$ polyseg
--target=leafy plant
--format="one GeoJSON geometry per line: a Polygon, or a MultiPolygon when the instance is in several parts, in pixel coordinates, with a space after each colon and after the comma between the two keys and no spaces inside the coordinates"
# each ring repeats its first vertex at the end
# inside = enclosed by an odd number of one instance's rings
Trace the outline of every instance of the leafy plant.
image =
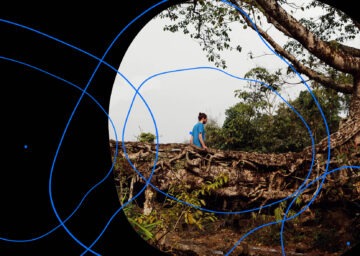
{"type": "Polygon", "coordinates": [[[137,141],[142,142],[150,143],[154,143],[154,142],[156,138],[157,137],[153,134],[149,132],[141,132],[137,137],[137,141]]]}
{"type": "Polygon", "coordinates": [[[219,188],[228,182],[228,176],[224,175],[215,178],[214,181],[206,181],[201,187],[201,188],[190,191],[188,191],[188,186],[185,184],[178,184],[173,186],[169,189],[168,194],[172,196],[181,201],[182,202],[168,198],[166,200],[166,206],[168,209],[168,215],[177,218],[171,221],[175,225],[184,223],[191,226],[194,226],[200,230],[204,230],[204,224],[209,222],[213,222],[217,220],[217,218],[214,213],[205,212],[198,208],[206,206],[206,201],[202,196],[211,194],[211,192],[219,188]]]}
{"type": "Polygon", "coordinates": [[[123,208],[125,215],[126,215],[129,222],[137,233],[146,241],[148,241],[154,239],[154,233],[158,231],[162,227],[163,223],[163,221],[157,217],[157,215],[156,211],[154,211],[149,215],[145,215],[139,212],[139,209],[135,209],[135,207],[132,203],[123,208]]]}
{"type": "MultiPolygon", "coordinates": [[[[283,202],[280,202],[278,207],[276,209],[275,207],[274,213],[275,219],[276,221],[280,221],[284,218],[285,214],[285,210],[287,205],[287,202],[285,201],[281,201],[283,202]]],[[[297,212],[291,209],[287,212],[286,218],[288,218],[295,215],[296,213],[297,212]]],[[[302,202],[301,201],[298,197],[294,205],[298,205],[302,202]]],[[[281,225],[281,222],[278,223],[281,225]]]]}

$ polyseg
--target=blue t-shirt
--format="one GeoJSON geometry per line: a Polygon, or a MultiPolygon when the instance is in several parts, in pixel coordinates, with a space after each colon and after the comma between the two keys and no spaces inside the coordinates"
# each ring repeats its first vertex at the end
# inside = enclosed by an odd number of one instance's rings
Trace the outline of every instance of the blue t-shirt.
{"type": "Polygon", "coordinates": [[[203,147],[202,146],[199,139],[199,135],[201,132],[202,136],[204,142],[205,140],[205,133],[204,124],[200,122],[196,123],[198,124],[195,124],[192,131],[193,141],[194,144],[199,147],[203,147]]]}

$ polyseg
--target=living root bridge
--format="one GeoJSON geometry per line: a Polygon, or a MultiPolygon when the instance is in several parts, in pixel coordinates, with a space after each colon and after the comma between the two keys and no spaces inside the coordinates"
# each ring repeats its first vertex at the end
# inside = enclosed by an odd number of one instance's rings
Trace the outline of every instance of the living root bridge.
{"type": "MultiPolygon", "coordinates": [[[[226,151],[212,149],[204,150],[187,144],[175,143],[158,145],[158,153],[155,144],[135,142],[125,142],[127,155],[118,149],[120,159],[128,159],[144,177],[148,178],[154,169],[151,184],[166,192],[172,185],[186,184],[189,190],[199,189],[207,181],[212,181],[222,175],[228,176],[228,182],[221,187],[213,191],[213,195],[225,197],[237,197],[248,198],[247,202],[263,205],[268,201],[282,199],[291,195],[304,183],[321,176],[329,163],[327,171],[343,165],[360,165],[360,151],[353,139],[359,136],[360,122],[353,119],[344,123],[338,131],[330,136],[330,145],[331,155],[330,164],[327,160],[328,138],[324,139],[312,147],[307,147],[301,152],[292,152],[277,154],[266,154],[254,152],[226,151]],[[346,162],[339,160],[339,152],[346,155],[346,162]],[[158,154],[158,161],[154,164],[156,153],[158,154]]],[[[335,188],[342,196],[325,197],[326,200],[334,201],[346,199],[352,201],[359,200],[360,189],[359,170],[350,168],[328,175],[322,189],[335,188]],[[354,188],[347,191],[347,185],[350,181],[354,188]]],[[[302,202],[307,202],[311,200],[319,185],[319,181],[311,185],[301,195],[302,202]]],[[[136,171],[129,167],[123,170],[122,175],[134,175],[136,171]]],[[[321,192],[315,200],[320,201],[326,196],[321,192]]],[[[111,140],[110,145],[114,155],[115,149],[115,142],[111,140]]],[[[145,183],[139,176],[136,182],[145,183]]]]}

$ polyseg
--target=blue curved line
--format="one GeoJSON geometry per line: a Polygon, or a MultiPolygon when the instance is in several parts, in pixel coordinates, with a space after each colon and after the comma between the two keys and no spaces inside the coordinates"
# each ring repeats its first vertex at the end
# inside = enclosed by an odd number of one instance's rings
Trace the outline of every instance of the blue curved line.
{"type": "MultiPolygon", "coordinates": [[[[124,142],[124,136],[128,119],[136,96],[143,85],[150,80],[158,76],[176,72],[192,70],[201,69],[212,69],[221,72],[230,76],[241,80],[254,81],[259,82],[252,79],[248,79],[242,78],[229,74],[229,73],[216,68],[210,67],[196,67],[194,68],[188,68],[169,71],[162,72],[151,76],[143,81],[139,87],[137,88],[132,100],[124,124],[122,134],[122,143],[124,152],[127,160],[131,166],[138,174],[146,182],[142,189],[139,191],[138,195],[143,192],[145,188],[149,185],[159,192],[178,202],[183,203],[202,210],[212,212],[229,214],[228,212],[224,212],[209,210],[204,208],[198,207],[173,197],[155,187],[150,181],[155,169],[158,156],[158,144],[159,146],[158,137],[158,132],[155,120],[153,115],[150,111],[150,113],[155,124],[156,136],[157,141],[156,146],[156,155],[153,167],[149,178],[147,179],[139,172],[128,157],[126,150],[126,146],[124,142]]],[[[94,242],[93,244],[89,246],[91,248],[98,240],[105,231],[112,220],[115,216],[125,205],[122,205],[114,214],[109,220],[103,229],[99,236],[94,242]]],[[[300,114],[294,109],[295,114],[296,112],[300,117],[309,131],[313,141],[313,136],[307,124],[300,114]]],[[[276,91],[274,91],[272,87],[268,85],[268,88],[270,88],[292,108],[292,106],[276,91]]],[[[275,202],[267,206],[261,207],[264,208],[276,203],[275,202]]],[[[232,214],[237,214],[240,212],[232,212],[232,214]]],[[[145,105],[149,108],[145,100],[145,105]]],[[[246,210],[241,212],[247,212],[246,210]]],[[[285,198],[281,201],[286,200],[285,198]]],[[[86,252],[85,250],[82,255],[86,252]]],[[[260,82],[262,84],[266,83],[260,82]]],[[[140,93],[140,97],[142,97],[140,93]]]]}
{"type": "MultiPolygon", "coordinates": [[[[307,84],[305,83],[304,81],[305,85],[307,84]]],[[[328,133],[328,128],[327,131],[328,133]]],[[[225,2],[225,1],[224,0],[224,2],[225,2]]],[[[245,13],[245,15],[246,15],[246,14],[245,13]]],[[[275,54],[276,54],[276,53],[275,52],[275,54]]],[[[105,62],[104,61],[104,63],[105,63],[105,62]]],[[[311,93],[311,92],[310,91],[310,93],[311,93]]],[[[315,99],[315,101],[316,101],[316,100],[315,99]]],[[[321,110],[321,109],[320,108],[320,110],[321,110]]],[[[327,129],[327,126],[326,127],[327,129]]]]}
{"type": "MultiPolygon", "coordinates": [[[[242,9],[235,5],[231,3],[226,0],[220,0],[227,4],[235,8],[243,14],[249,21],[253,26],[261,40],[268,48],[273,53],[282,60],[293,70],[308,89],[318,107],[323,117],[327,132],[329,134],[328,128],[327,124],[326,119],[322,111],[322,109],[315,96],[314,95],[306,82],[293,66],[282,56],[272,49],[270,45],[265,41],[259,32],[256,25],[252,20],[242,9]]],[[[330,140],[328,140],[328,143],[330,147],[330,140]]]]}
{"type": "Polygon", "coordinates": [[[8,24],[22,28],[36,33],[60,43],[65,45],[76,50],[85,54],[97,60],[99,60],[99,58],[77,47],[66,42],[44,33],[38,30],[32,28],[15,22],[0,18],[0,22],[6,23],[8,24]]]}
{"type": "MultiPolygon", "coordinates": [[[[301,211],[288,218],[287,219],[287,215],[292,205],[296,200],[297,196],[291,202],[287,208],[284,217],[280,222],[281,222],[281,237],[283,237],[283,235],[284,223],[289,220],[293,219],[299,215],[307,209],[312,203],[316,198],[314,195],[307,205],[304,206],[301,211]]],[[[323,184],[327,175],[336,171],[343,169],[351,168],[360,169],[360,166],[341,166],[341,167],[334,169],[331,171],[330,172],[326,172],[322,175],[320,176],[312,182],[310,183],[312,184],[319,180],[321,176],[323,176],[323,178],[321,182],[321,186],[323,184]]],[[[282,255],[286,255],[285,252],[283,241],[283,239],[281,239],[282,253],[282,255]]],[[[320,192],[321,188],[320,186],[315,193],[315,195],[316,195],[320,192]]],[[[308,186],[301,191],[302,193],[308,186]]]]}
{"type": "MultiPolygon", "coordinates": [[[[326,117],[325,117],[321,107],[316,98],[311,91],[308,85],[307,84],[293,66],[289,63],[280,55],[276,53],[262,37],[258,31],[257,27],[250,18],[242,9],[237,6],[234,5],[226,0],[221,0],[224,2],[234,7],[246,16],[247,18],[252,24],[254,28],[263,42],[272,52],[286,63],[297,75],[303,82],[308,89],[315,102],[315,103],[320,111],[321,114],[324,121],[325,126],[327,134],[328,148],[328,155],[326,163],[325,173],[327,172],[329,167],[330,161],[330,136],[329,129],[327,124],[326,117]]],[[[282,239],[283,237],[281,232],[280,234],[281,240],[282,250],[284,253],[283,243],[282,239]]],[[[323,188],[322,187],[323,181],[320,185],[319,189],[323,188]]],[[[304,180],[304,183],[298,188],[300,189],[305,182],[304,180]]]]}
{"type": "MultiPolygon", "coordinates": [[[[111,66],[102,59],[100,59],[95,56],[67,43],[56,38],[39,31],[23,25],[10,21],[2,19],[0,19],[0,22],[2,22],[6,23],[26,29],[34,32],[49,38],[66,45],[77,50],[86,54],[103,63],[120,74],[131,86],[135,89],[133,85],[116,69],[111,66]]],[[[167,2],[167,0],[164,0],[152,6],[137,17],[130,22],[118,35],[111,45],[115,42],[115,41],[127,28],[129,26],[136,20],[148,11],[154,8],[162,3],[167,2]]],[[[97,186],[101,183],[108,177],[111,172],[111,169],[106,176],[85,195],[81,201],[82,202],[89,193],[97,186]]],[[[116,132],[115,130],[116,142],[116,151],[115,158],[116,160],[117,151],[118,147],[117,146],[117,137],[116,132]]],[[[83,91],[83,93],[78,102],[79,105],[79,102],[85,92],[86,94],[86,89],[81,91],[83,91]]],[[[67,228],[63,225],[66,231],[71,235],[68,231],[67,228]]],[[[100,64],[99,64],[97,68],[95,70],[93,74],[94,75],[100,64]]],[[[92,78],[91,78],[88,83],[87,88],[89,84],[92,78]]],[[[57,213],[55,212],[56,215],[59,220],[57,213]]],[[[30,240],[22,240],[25,241],[32,241],[30,240]]],[[[80,202],[80,204],[77,208],[82,204],[80,202]]],[[[109,47],[107,51],[111,48],[109,47]]],[[[105,53],[104,55],[103,59],[105,57],[105,53]]],[[[137,198],[135,196],[133,199],[137,198]]],[[[56,211],[54,207],[52,208],[56,211]]],[[[75,111],[74,109],[73,114],[75,111]]],[[[51,182],[50,185],[51,187],[51,182]]],[[[50,196],[51,198],[51,193],[50,196]]]]}
{"type": "MultiPolygon", "coordinates": [[[[57,218],[60,222],[60,224],[65,230],[77,243],[85,248],[88,248],[80,242],[68,229],[63,223],[58,214],[56,210],[52,199],[51,188],[51,184],[52,172],[54,167],[54,163],[61,145],[64,135],[66,131],[71,118],[70,119],[65,129],[57,149],[50,173],[49,186],[49,193],[51,205],[55,214],[57,218]]],[[[59,42],[77,50],[81,52],[85,52],[84,51],[78,48],[53,37],[31,28],[17,23],[2,19],[0,19],[0,22],[2,22],[17,26],[37,33],[59,42]]],[[[79,105],[79,100],[78,102],[71,116],[73,116],[75,110],[76,110],[78,103],[79,105]]],[[[81,99],[86,90],[85,88],[80,98],[81,99]]],[[[94,252],[92,252],[98,255],[100,255],[94,252]]],[[[93,55],[86,53],[91,56],[93,55]]],[[[23,240],[26,241],[28,240],[23,240]]]]}
{"type": "MultiPolygon", "coordinates": [[[[287,218],[288,212],[290,211],[291,207],[296,200],[299,195],[300,197],[300,194],[299,194],[291,201],[285,212],[284,217],[281,222],[282,222],[281,227],[281,237],[282,253],[283,255],[287,255],[285,253],[283,241],[283,231],[285,222],[294,218],[300,214],[300,212],[299,212],[295,214],[289,218],[287,218]]],[[[316,198],[317,194],[320,192],[322,184],[324,183],[326,175],[331,173],[337,170],[351,168],[360,169],[360,166],[342,166],[340,167],[335,169],[329,172],[325,172],[324,174],[319,176],[319,177],[323,176],[323,178],[318,189],[315,191],[314,195],[307,205],[306,205],[301,209],[305,209],[301,212],[304,212],[311,204],[316,198]]],[[[310,183],[312,184],[316,181],[314,181],[310,183]]],[[[306,189],[304,189],[300,192],[302,192],[306,189]]]]}
{"type": "MultiPolygon", "coordinates": [[[[145,179],[146,182],[140,191],[130,200],[125,203],[120,207],[118,209],[111,217],[106,224],[103,229],[98,236],[89,247],[90,248],[96,244],[108,227],[115,216],[128,204],[134,200],[145,190],[149,183],[151,184],[150,181],[155,170],[156,165],[158,157],[159,147],[158,131],[157,127],[156,122],[152,113],[146,102],[147,101],[143,101],[149,110],[155,126],[156,134],[156,154],[152,170],[148,179],[145,179]]],[[[133,103],[135,98],[138,93],[137,89],[136,92],[131,103],[127,114],[125,124],[124,122],[124,127],[125,127],[129,116],[130,110],[132,109],[133,103]]],[[[122,144],[125,155],[127,155],[126,151],[126,147],[124,143],[124,132],[125,128],[124,128],[122,134],[122,144]]],[[[137,173],[141,175],[143,177],[138,170],[134,167],[133,167],[137,173]]],[[[80,255],[82,256],[88,251],[86,250],[80,255]]],[[[128,161],[130,160],[127,157],[128,161]]],[[[141,94],[140,97],[142,97],[141,94]]]]}
{"type": "MultiPolygon", "coordinates": [[[[296,214],[284,220],[278,220],[280,221],[266,223],[251,230],[244,235],[241,239],[237,241],[233,247],[224,255],[228,256],[246,237],[255,231],[263,227],[264,227],[282,222],[293,219],[299,215],[307,209],[307,207],[304,207],[296,214]]],[[[322,179],[322,183],[325,180],[326,176],[337,171],[342,170],[340,169],[353,168],[360,169],[360,166],[344,166],[340,167],[324,173],[306,185],[300,192],[302,192],[310,186],[321,179],[322,179]]],[[[310,204],[306,205],[309,206],[310,204]]],[[[313,196],[313,198],[312,201],[314,198],[313,196]]]]}
{"type": "MultiPolygon", "coordinates": [[[[322,177],[322,182],[325,180],[326,176],[337,171],[344,169],[352,168],[356,169],[360,169],[360,166],[343,166],[336,168],[324,173],[316,178],[317,179],[312,180],[307,186],[303,188],[300,192],[302,192],[308,188],[308,187],[312,185],[316,182],[320,180],[320,177],[322,177]]],[[[285,220],[289,220],[293,219],[298,216],[299,216],[301,212],[299,212],[290,217],[285,219],[285,220]]],[[[306,210],[309,206],[311,204],[307,204],[309,205],[305,205],[302,209],[304,210],[302,212],[306,210]]],[[[310,200],[312,201],[316,198],[314,197],[310,200]]],[[[281,222],[283,221],[278,221],[281,222]]],[[[320,190],[319,188],[318,190],[320,190]]]]}
{"type": "MultiPolygon", "coordinates": [[[[144,81],[137,90],[138,93],[138,91],[144,83],[151,79],[152,78],[161,75],[173,72],[192,70],[188,68],[186,69],[172,71],[168,71],[160,73],[156,75],[154,75],[144,81]]],[[[172,199],[177,201],[205,211],[213,212],[218,213],[223,213],[221,212],[208,210],[203,208],[194,206],[186,202],[181,201],[165,193],[166,195],[172,199]]],[[[204,69],[202,68],[214,69],[222,72],[226,74],[230,75],[230,74],[221,70],[211,67],[198,67],[192,69],[204,69]]],[[[141,173],[138,172],[131,162],[127,156],[127,159],[135,170],[142,178],[146,180],[147,184],[150,179],[150,177],[148,180],[143,177],[141,173]]],[[[312,139],[313,141],[313,138],[311,134],[311,131],[308,127],[306,123],[298,112],[294,109],[294,112],[298,114],[305,124],[309,131],[312,139]]],[[[158,191],[164,194],[164,192],[155,187],[150,182],[150,185],[158,191]]],[[[292,106],[287,103],[286,100],[283,99],[281,95],[279,95],[286,103],[287,104],[292,108],[292,106]]],[[[232,212],[232,214],[237,214],[240,212],[232,212]]],[[[233,75],[231,75],[232,77],[236,77],[236,78],[241,79],[233,75]]],[[[272,87],[268,85],[268,88],[272,89],[272,87]]],[[[128,115],[130,111],[132,107],[130,107],[129,110],[128,115]]],[[[278,201],[280,202],[287,199],[282,199],[284,200],[278,201]]],[[[259,81],[254,80],[250,81],[254,81],[258,82],[259,81]]],[[[124,127],[126,127],[126,120],[124,127]]],[[[269,205],[268,206],[275,204],[273,203],[269,205]]],[[[243,79],[245,80],[249,80],[251,79],[243,79]]],[[[124,129],[123,131],[123,137],[124,135],[124,129]]],[[[126,148],[125,150],[124,149],[126,155],[126,148]]],[[[225,213],[229,214],[230,213],[224,212],[225,213]]],[[[245,212],[247,211],[243,211],[241,212],[245,212]]],[[[276,90],[275,93],[277,93],[276,90]]]]}
{"type": "MultiPolygon", "coordinates": [[[[82,244],[82,242],[77,239],[71,232],[63,223],[57,211],[54,203],[52,197],[52,177],[55,161],[56,163],[57,156],[63,140],[70,123],[82,99],[84,94],[89,86],[98,69],[102,63],[108,51],[111,49],[110,46],[113,45],[116,40],[116,38],[115,38],[106,51],[95,69],[88,82],[76,105],[75,106],[73,111],[70,116],[68,123],[67,123],[59,143],[58,148],[56,151],[52,167],[51,168],[49,182],[49,193],[51,205],[53,209],[56,216],[60,222],[63,227],[70,236],[83,247],[84,247],[85,251],[86,252],[90,250],[93,254],[99,255],[99,254],[90,249],[92,247],[88,247],[82,244]]],[[[117,39],[122,33],[122,32],[126,30],[128,26],[129,26],[137,19],[143,15],[156,6],[157,5],[154,5],[150,8],[149,8],[134,19],[119,33],[117,39]]]]}
{"type": "Polygon", "coordinates": [[[282,60],[295,72],[302,82],[307,88],[315,102],[315,103],[320,111],[321,114],[324,121],[325,126],[328,139],[328,154],[327,165],[326,163],[327,168],[325,169],[328,169],[330,160],[330,134],[325,115],[324,114],[321,107],[316,98],[312,92],[312,91],[306,82],[293,66],[289,62],[270,47],[268,43],[264,40],[260,33],[259,33],[256,25],[248,15],[240,8],[231,3],[226,0],[220,0],[232,6],[242,13],[252,24],[258,35],[263,42],[270,50],[271,51],[282,60]]]}
{"type": "MultiPolygon", "coordinates": [[[[313,146],[314,145],[314,141],[311,130],[306,122],[303,118],[284,98],[275,90],[269,85],[267,85],[263,82],[257,81],[257,80],[238,77],[222,70],[212,67],[196,67],[192,68],[187,68],[167,71],[161,72],[151,76],[143,81],[141,85],[138,87],[137,91],[147,82],[151,79],[158,76],[171,73],[185,71],[203,69],[210,69],[214,70],[219,71],[234,78],[241,80],[256,82],[266,86],[272,90],[298,115],[307,128],[311,138],[313,146]]],[[[286,199],[279,200],[261,207],[246,210],[237,212],[232,212],[216,211],[197,206],[193,205],[189,203],[178,199],[162,191],[155,186],[151,182],[149,185],[153,187],[157,191],[163,194],[171,199],[187,205],[200,210],[220,214],[239,214],[266,208],[267,207],[274,205],[294,196],[295,192],[291,195],[285,198],[286,199]]],[[[129,163],[132,167],[144,181],[148,181],[136,168],[129,159],[125,149],[124,150],[125,156],[129,163]]],[[[313,165],[314,157],[313,154],[313,159],[310,170],[307,176],[308,178],[311,173],[311,169],[313,165]]],[[[126,128],[127,118],[124,124],[124,129],[126,128]]],[[[131,106],[128,113],[128,115],[131,109],[133,107],[131,106]]],[[[124,135],[124,130],[123,131],[123,137],[124,135]]]]}
{"type": "MultiPolygon", "coordinates": [[[[115,42],[126,29],[133,23],[142,16],[151,10],[160,5],[168,1],[169,0],[163,0],[153,5],[149,8],[147,9],[131,21],[115,38],[108,48],[103,57],[99,63],[99,65],[102,63],[107,53],[115,42]]],[[[88,248],[85,248],[85,251],[80,255],[84,255],[89,249],[93,247],[103,234],[107,228],[108,224],[107,224],[104,229],[99,235],[91,244],[88,248]]],[[[159,146],[158,139],[157,139],[156,150],[156,158],[154,162],[154,166],[150,176],[149,179],[150,181],[156,165],[158,153],[158,144],[159,146]]],[[[147,107],[148,108],[154,122],[154,123],[156,130],[156,139],[157,137],[158,138],[158,134],[157,129],[156,122],[150,109],[147,104],[145,100],[144,101],[144,102],[147,107]]],[[[149,182],[149,181],[146,181],[146,183],[142,189],[137,193],[136,197],[133,197],[132,200],[136,200],[134,199],[141,194],[147,186],[149,182]]],[[[122,208],[121,206],[116,212],[119,212],[122,208]]],[[[135,95],[137,95],[138,94],[138,90],[136,90],[135,95]]],[[[109,223],[112,221],[110,220],[107,222],[109,223]]],[[[97,69],[95,69],[94,73],[95,73],[97,69]]],[[[92,80],[89,80],[89,84],[90,82],[92,80]]],[[[117,148],[117,144],[116,142],[116,146],[117,148]]]]}
{"type": "Polygon", "coordinates": [[[315,103],[320,111],[320,113],[322,116],[328,137],[328,155],[326,167],[326,171],[328,169],[330,161],[330,134],[325,115],[324,114],[321,107],[313,93],[311,89],[306,82],[293,66],[284,58],[272,49],[269,45],[263,38],[260,33],[259,33],[256,25],[246,13],[240,8],[230,3],[226,0],[220,0],[234,7],[247,17],[247,18],[252,24],[258,35],[263,42],[271,51],[288,65],[297,75],[303,83],[308,89],[315,103]]]}
{"type": "MultiPolygon", "coordinates": [[[[124,124],[122,134],[122,144],[125,155],[127,160],[132,167],[138,174],[138,175],[147,182],[145,184],[142,188],[137,195],[141,194],[148,185],[152,186],[156,190],[172,199],[177,201],[205,211],[219,213],[230,214],[228,212],[224,212],[214,211],[199,207],[193,205],[175,198],[160,190],[151,183],[150,182],[152,176],[155,170],[156,164],[158,157],[158,148],[159,144],[158,137],[158,132],[155,120],[151,110],[150,113],[155,125],[157,143],[156,144],[156,155],[153,167],[149,178],[147,179],[139,172],[128,157],[126,150],[126,146],[124,142],[124,136],[128,119],[135,99],[137,94],[143,99],[143,98],[139,91],[144,84],[155,77],[176,72],[187,71],[191,70],[204,69],[212,69],[218,71],[235,78],[242,80],[260,82],[255,80],[242,78],[236,76],[224,71],[217,68],[209,67],[196,67],[194,68],[187,68],[181,69],[162,72],[151,76],[143,81],[139,87],[136,90],[129,108],[124,124]]],[[[89,247],[90,248],[98,241],[109,225],[113,219],[118,213],[121,210],[129,203],[129,201],[120,207],[113,215],[103,229],[99,236],[89,247]]],[[[299,115],[302,121],[303,121],[309,132],[312,140],[313,138],[311,131],[308,126],[306,122],[300,114],[294,109],[292,110],[299,115]]],[[[292,107],[281,95],[270,86],[268,85],[267,87],[274,91],[280,98],[284,100],[286,104],[292,107]]],[[[265,208],[276,203],[275,201],[274,203],[262,207],[260,208],[265,208]]],[[[144,102],[147,108],[150,109],[145,100],[144,102]]],[[[232,212],[232,214],[237,214],[240,212],[232,212]]],[[[265,83],[261,82],[261,84],[266,85],[265,83]]],[[[82,255],[87,252],[85,250],[82,255]]],[[[284,199],[278,202],[280,202],[287,199],[284,199]]],[[[132,198],[133,201],[136,198],[132,198]]],[[[246,210],[241,212],[247,212],[246,210]]]]}
{"type": "MultiPolygon", "coordinates": [[[[73,86],[79,90],[83,91],[83,89],[76,85],[64,79],[46,71],[42,69],[23,62],[2,56],[0,56],[0,60],[1,59],[17,63],[39,71],[59,80],[60,80],[73,86]]],[[[0,241],[1,240],[9,242],[16,242],[20,243],[29,242],[35,241],[44,237],[48,235],[54,231],[62,225],[59,225],[54,228],[48,232],[40,236],[30,239],[21,239],[23,240],[15,239],[11,239],[0,237],[0,241]]],[[[101,181],[94,186],[87,192],[73,212],[62,222],[64,223],[71,218],[74,213],[78,210],[82,203],[89,194],[101,183],[106,179],[108,175],[106,175],[101,181]]],[[[106,113],[106,112],[103,107],[99,104],[99,102],[94,99],[94,97],[87,92],[84,93],[87,95],[106,113]]],[[[117,142],[117,135],[114,124],[109,116],[110,115],[107,115],[115,132],[115,137],[117,142]]],[[[115,162],[116,161],[114,160],[111,168],[109,172],[109,174],[110,174],[115,162]]],[[[115,159],[117,154],[117,148],[115,154],[115,159]]],[[[135,195],[134,200],[136,197],[135,195]]]]}
{"type": "MultiPolygon", "coordinates": [[[[78,48],[64,42],[53,37],[33,29],[14,22],[9,21],[2,19],[0,19],[1,22],[4,22],[9,24],[18,26],[29,30],[40,34],[62,43],[87,54],[88,55],[96,59],[99,59],[94,56],[78,48]]],[[[66,221],[75,213],[89,193],[93,190],[101,183],[102,183],[111,172],[111,170],[110,170],[106,176],[98,183],[89,190],[83,198],[80,203],[73,212],[66,220],[66,221]]],[[[11,240],[4,238],[0,238],[1,239],[7,241],[25,242],[32,241],[36,240],[43,237],[52,232],[60,226],[59,224],[59,226],[55,228],[46,234],[33,239],[19,240],[11,240]]],[[[25,63],[21,64],[31,67],[37,70],[41,71],[58,79],[66,82],[70,84],[71,84],[71,83],[50,73],[25,63]]],[[[84,93],[88,94],[85,88],[85,90],[83,90],[75,85],[72,84],[74,86],[79,89],[83,91],[83,92],[82,96],[84,93]]],[[[16,61],[5,57],[1,57],[1,58],[14,61],[15,62],[22,63],[18,61],[16,61]]],[[[115,130],[116,141],[117,139],[117,135],[115,130]]],[[[149,10],[157,5],[155,5],[149,9],[147,10],[149,10]]],[[[113,128],[114,126],[110,118],[113,128]]],[[[131,84],[127,79],[126,80],[127,82],[131,84]]],[[[133,22],[137,19],[135,19],[131,22],[133,22]]],[[[118,72],[115,68],[114,70],[118,72]]],[[[121,32],[120,34],[117,36],[120,36],[121,32]]]]}
{"type": "MultiPolygon", "coordinates": [[[[30,68],[41,72],[52,77],[57,79],[74,87],[77,89],[82,91],[82,88],[76,85],[71,82],[64,79],[58,76],[48,72],[40,68],[30,65],[30,64],[6,57],[0,56],[0,59],[16,63],[30,68]]],[[[48,232],[44,234],[34,238],[30,239],[21,239],[23,240],[15,239],[11,239],[0,237],[0,241],[1,240],[9,242],[16,242],[20,243],[29,242],[35,241],[44,237],[48,235],[54,231],[61,226],[60,224],[48,232]]],[[[100,183],[104,181],[106,177],[102,180],[102,181],[98,183],[89,190],[82,199],[78,205],[73,211],[64,221],[64,223],[71,218],[74,213],[78,210],[82,203],[85,199],[100,183]]],[[[92,95],[87,92],[84,93],[91,98],[103,111],[108,117],[113,128],[115,132],[115,136],[117,139],[117,134],[112,120],[105,110],[100,104],[92,95]]],[[[110,170],[110,171],[113,169],[115,161],[114,160],[110,170]]]]}

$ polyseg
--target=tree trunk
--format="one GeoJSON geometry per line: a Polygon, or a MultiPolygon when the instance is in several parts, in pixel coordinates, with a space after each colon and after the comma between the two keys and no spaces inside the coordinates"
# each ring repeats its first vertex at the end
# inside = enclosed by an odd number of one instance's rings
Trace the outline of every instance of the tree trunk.
{"type": "MultiPolygon", "coordinates": [[[[358,76],[354,76],[354,90],[351,99],[349,110],[349,118],[352,119],[357,120],[357,122],[360,122],[360,75],[356,75],[358,76]]],[[[353,140],[355,147],[356,148],[360,147],[360,132],[359,132],[354,135],[353,140]]]]}
{"type": "Polygon", "coordinates": [[[359,118],[360,114],[360,74],[356,76],[354,76],[354,89],[352,94],[350,106],[349,110],[349,114],[350,118],[359,118]]]}

